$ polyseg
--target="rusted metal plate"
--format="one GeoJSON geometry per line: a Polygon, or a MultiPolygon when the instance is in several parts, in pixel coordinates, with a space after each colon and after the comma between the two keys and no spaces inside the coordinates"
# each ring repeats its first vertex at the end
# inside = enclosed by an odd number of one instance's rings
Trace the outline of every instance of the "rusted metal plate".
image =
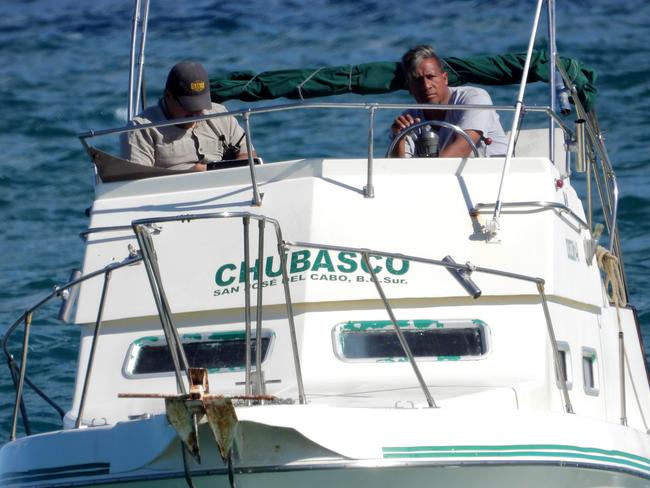
{"type": "Polygon", "coordinates": [[[190,395],[191,398],[200,399],[203,394],[209,393],[208,373],[206,368],[189,368],[189,373],[190,395]]]}
{"type": "Polygon", "coordinates": [[[185,399],[181,397],[173,397],[171,398],[165,398],[165,402],[167,418],[179,437],[185,445],[192,456],[200,463],[200,450],[198,440],[198,433],[194,415],[190,410],[185,399]]]}
{"type": "Polygon", "coordinates": [[[211,397],[203,399],[203,403],[208,420],[218,445],[221,457],[226,463],[230,454],[234,439],[238,420],[231,399],[223,397],[211,397]]]}

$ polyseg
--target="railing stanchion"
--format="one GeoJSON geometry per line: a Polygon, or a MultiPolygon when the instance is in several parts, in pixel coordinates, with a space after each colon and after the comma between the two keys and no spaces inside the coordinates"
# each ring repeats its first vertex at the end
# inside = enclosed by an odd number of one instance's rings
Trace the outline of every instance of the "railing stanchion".
{"type": "Polygon", "coordinates": [[[129,86],[128,91],[127,116],[127,122],[131,120],[135,114],[134,103],[134,90],[135,60],[136,42],[138,30],[138,22],[140,14],[140,0],[135,0],[133,14],[131,35],[130,58],[129,80],[128,81],[129,86]]]}
{"type": "Polygon", "coordinates": [[[29,337],[32,319],[32,311],[25,314],[24,324],[25,322],[25,330],[23,340],[23,348],[21,356],[21,366],[19,374],[18,384],[16,394],[16,400],[14,406],[12,420],[12,427],[10,439],[12,441],[16,439],[17,420],[19,404],[21,405],[27,365],[27,357],[29,341],[29,337]]]}
{"type": "Polygon", "coordinates": [[[257,291],[256,324],[256,353],[255,358],[257,383],[258,391],[254,393],[260,395],[265,395],[265,381],[262,369],[262,335],[263,303],[263,289],[264,267],[264,243],[265,219],[263,218],[258,221],[258,245],[257,282],[258,286],[257,291]]]}
{"type": "Polygon", "coordinates": [[[259,192],[257,182],[254,164],[252,140],[250,124],[250,110],[243,112],[244,124],[245,122],[245,135],[247,147],[247,154],[253,192],[253,205],[257,206],[261,206],[262,202],[262,198],[259,192]]]}
{"type": "Polygon", "coordinates": [[[374,104],[369,106],[369,118],[368,141],[368,154],[367,177],[367,182],[364,188],[364,198],[374,198],[373,174],[374,154],[374,133],[375,113],[378,107],[374,104]]]}
{"type": "Polygon", "coordinates": [[[627,426],[626,401],[625,370],[625,354],[624,335],[623,331],[618,331],[619,357],[619,370],[620,392],[620,411],[621,409],[620,419],[621,425],[627,426]]]}
{"type": "MultiPolygon", "coordinates": [[[[549,76],[550,108],[554,113],[556,110],[556,78],[555,76],[556,70],[555,66],[556,62],[556,51],[555,10],[555,4],[554,0],[547,0],[548,40],[549,38],[548,46],[549,66],[548,64],[549,76]]],[[[549,159],[555,164],[555,125],[554,120],[551,116],[549,119],[549,159]]],[[[565,167],[561,174],[569,175],[569,168],[565,167]]]]}
{"type": "Polygon", "coordinates": [[[251,296],[250,273],[250,248],[249,250],[250,241],[249,230],[250,220],[249,216],[243,216],[244,236],[244,256],[245,278],[245,330],[245,393],[247,396],[251,395],[251,351],[252,347],[251,340],[251,296]]]}
{"type": "Polygon", "coordinates": [[[557,342],[552,323],[547,301],[544,290],[544,281],[539,278],[536,282],[537,287],[540,297],[545,318],[549,340],[551,344],[554,369],[557,382],[559,383],[564,403],[566,413],[574,413],[568,392],[567,386],[566,373],[560,358],[557,342]]]}
{"type": "Polygon", "coordinates": [[[369,260],[368,253],[363,251],[362,256],[364,261],[382,301],[393,325],[399,341],[406,356],[410,364],[427,401],[429,407],[437,408],[435,402],[421,373],[406,339],[398,324],[392,309],[385,295],[374,270],[369,260]]]}
{"type": "Polygon", "coordinates": [[[139,110],[138,107],[140,104],[140,96],[142,96],[142,109],[146,108],[146,94],[144,88],[144,67],[145,49],[147,34],[148,20],[149,8],[150,4],[149,0],[144,0],[144,13],[141,20],[142,32],[140,38],[140,44],[138,58],[138,63],[137,82],[135,86],[135,95],[134,112],[132,116],[139,110]]]}
{"type": "Polygon", "coordinates": [[[75,428],[79,428],[81,424],[87,396],[87,393],[92,372],[98,339],[100,331],[103,313],[105,305],[108,288],[111,276],[111,271],[109,268],[105,274],[103,287],[92,341],[82,392],[76,421],[75,422],[75,428]]]}
{"type": "Polygon", "coordinates": [[[285,300],[293,357],[299,396],[299,400],[300,404],[306,404],[306,398],[304,389],[300,359],[298,348],[293,308],[289,284],[289,278],[287,268],[286,251],[286,247],[284,242],[279,224],[275,224],[278,251],[281,263],[282,279],[285,296],[285,300]]]}
{"type": "Polygon", "coordinates": [[[504,164],[501,175],[494,212],[492,217],[486,224],[486,229],[490,238],[494,238],[498,232],[502,201],[501,199],[506,177],[514,151],[514,147],[516,139],[523,107],[523,101],[531,60],[534,43],[537,32],[542,5],[545,0],[538,0],[532,30],[525,61],[522,78],[515,106],[515,110],[504,164]]]}
{"type": "Polygon", "coordinates": [[[150,230],[134,222],[133,226],[142,254],[153,297],[158,311],[162,329],[165,336],[172,360],[177,384],[178,391],[183,394],[188,393],[182,378],[181,368],[185,370],[189,382],[189,375],[187,359],[184,354],[183,348],[171,319],[171,313],[165,296],[156,262],[155,251],[149,234],[150,230]]]}

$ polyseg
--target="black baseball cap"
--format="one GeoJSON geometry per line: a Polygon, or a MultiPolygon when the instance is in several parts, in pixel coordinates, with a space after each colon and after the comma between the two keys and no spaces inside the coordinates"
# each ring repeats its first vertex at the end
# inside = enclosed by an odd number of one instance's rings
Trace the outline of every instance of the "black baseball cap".
{"type": "Polygon", "coordinates": [[[207,72],[201,64],[191,61],[182,61],[177,64],[170,70],[166,84],[166,88],[185,110],[192,112],[211,109],[211,104],[209,78],[207,72]]]}

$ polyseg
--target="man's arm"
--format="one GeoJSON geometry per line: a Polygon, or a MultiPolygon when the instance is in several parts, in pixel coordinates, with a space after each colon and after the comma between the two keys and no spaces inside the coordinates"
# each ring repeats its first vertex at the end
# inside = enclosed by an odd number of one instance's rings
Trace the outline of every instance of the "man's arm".
{"type": "MultiPolygon", "coordinates": [[[[414,118],[410,113],[404,113],[396,118],[391,126],[391,132],[393,137],[395,137],[405,129],[421,121],[421,119],[417,117],[414,118]]],[[[395,147],[391,156],[401,158],[407,157],[406,150],[406,137],[403,137],[399,143],[395,147]]]]}
{"type": "Polygon", "coordinates": [[[120,152],[122,158],[132,163],[148,166],[154,166],[155,161],[154,142],[146,130],[138,130],[120,134],[120,152]]]}
{"type": "MultiPolygon", "coordinates": [[[[449,144],[439,153],[439,157],[467,157],[472,155],[472,150],[468,142],[463,137],[458,134],[455,134],[453,141],[449,144]]],[[[474,130],[465,130],[475,145],[479,144],[481,137],[481,132],[474,130]]]]}

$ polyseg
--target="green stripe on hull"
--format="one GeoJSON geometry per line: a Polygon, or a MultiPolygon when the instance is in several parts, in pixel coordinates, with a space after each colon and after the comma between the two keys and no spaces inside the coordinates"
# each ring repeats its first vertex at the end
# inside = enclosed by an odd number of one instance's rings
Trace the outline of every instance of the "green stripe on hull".
{"type": "Polygon", "coordinates": [[[491,446],[427,446],[383,447],[383,455],[384,459],[408,458],[476,458],[497,457],[501,458],[514,457],[548,457],[580,459],[622,465],[638,469],[650,474],[650,459],[622,451],[564,445],[513,445],[491,446]]]}

